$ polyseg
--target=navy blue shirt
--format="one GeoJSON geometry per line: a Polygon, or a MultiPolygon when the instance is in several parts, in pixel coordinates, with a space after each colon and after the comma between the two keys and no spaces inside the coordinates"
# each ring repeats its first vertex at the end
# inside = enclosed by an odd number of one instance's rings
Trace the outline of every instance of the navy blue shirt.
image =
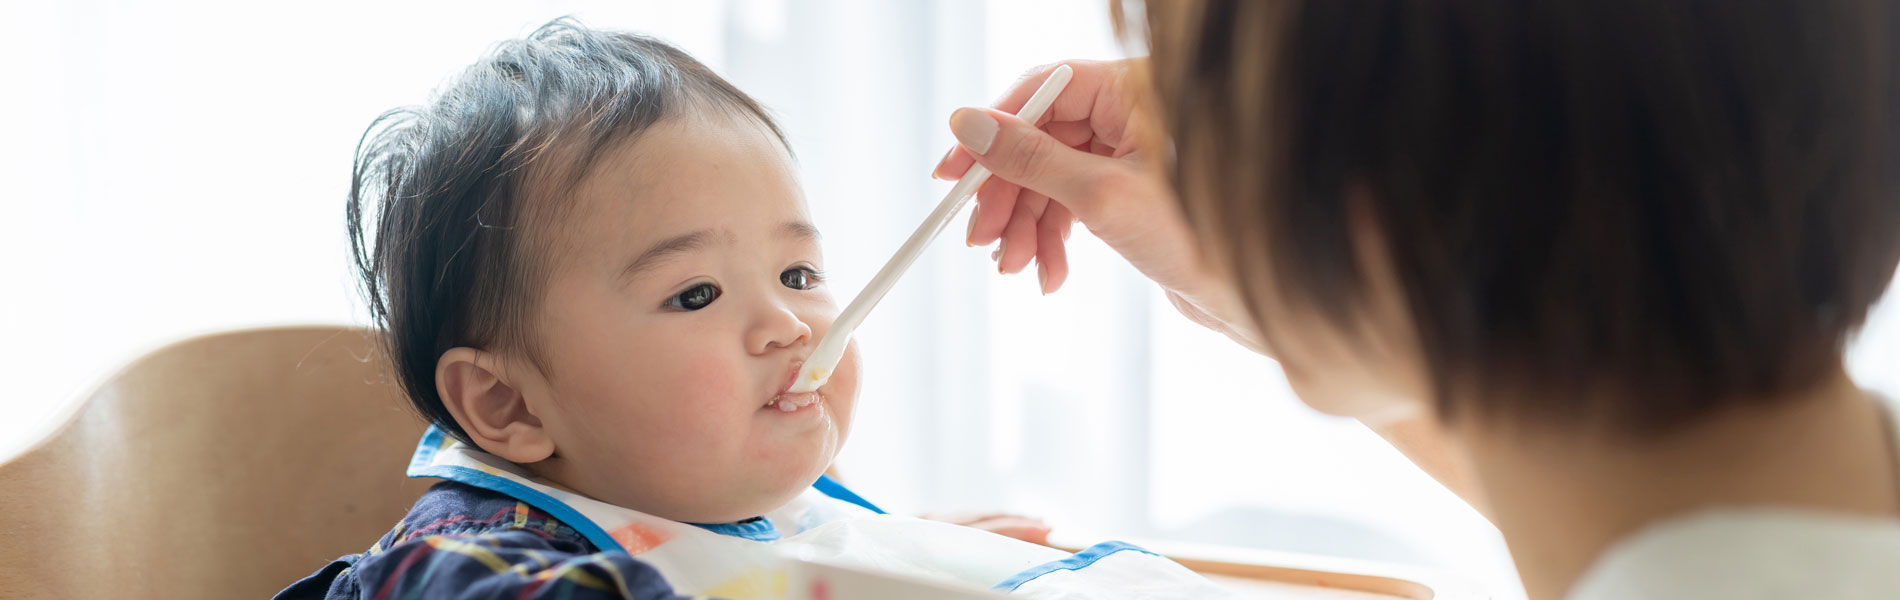
{"type": "Polygon", "coordinates": [[[604,552],[575,530],[546,513],[505,494],[445,480],[431,487],[396,526],[365,553],[341,557],[277,594],[280,599],[492,598],[496,597],[535,598],[680,600],[658,571],[622,552],[604,552]]]}

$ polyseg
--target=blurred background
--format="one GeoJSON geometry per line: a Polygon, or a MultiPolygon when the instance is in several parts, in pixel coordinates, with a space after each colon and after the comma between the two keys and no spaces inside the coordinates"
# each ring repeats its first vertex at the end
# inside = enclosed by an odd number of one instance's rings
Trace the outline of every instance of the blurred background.
{"type": "MultiPolygon", "coordinates": [[[[353,146],[371,119],[388,108],[417,102],[499,40],[522,36],[551,18],[573,14],[590,26],[634,30],[670,39],[757,97],[780,116],[801,162],[840,303],[854,295],[949,186],[925,175],[952,140],[944,123],[954,107],[987,104],[1025,69],[1064,58],[1119,58],[1103,0],[422,1],[342,0],[296,3],[191,0],[70,0],[0,3],[0,52],[15,58],[0,104],[10,121],[0,157],[4,211],[0,345],[0,456],[9,456],[54,425],[75,396],[119,364],[166,341],[213,330],[284,323],[367,322],[348,269],[342,210],[353,146]]],[[[1460,572],[1502,598],[1522,597],[1500,538],[1484,520],[1356,422],[1321,416],[1297,404],[1276,366],[1180,318],[1151,285],[1078,228],[1069,285],[1054,297],[1039,296],[1033,274],[999,278],[984,250],[941,239],[860,331],[869,364],[855,432],[838,465],[853,487],[895,512],[1001,508],[1043,517],[1069,538],[1158,537],[1414,563],[1460,572]]],[[[1853,347],[1852,368],[1864,384],[1900,394],[1900,309],[1889,299],[1853,347]]]]}

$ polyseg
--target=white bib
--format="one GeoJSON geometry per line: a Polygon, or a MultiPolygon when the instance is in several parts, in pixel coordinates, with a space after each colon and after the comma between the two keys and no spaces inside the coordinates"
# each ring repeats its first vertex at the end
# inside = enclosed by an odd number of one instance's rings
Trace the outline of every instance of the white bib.
{"type": "Polygon", "coordinates": [[[1231,595],[1175,562],[1128,544],[1108,542],[1074,554],[976,529],[916,518],[887,515],[827,477],[787,504],[764,515],[764,519],[729,525],[697,525],[668,520],[594,500],[535,477],[520,467],[461,442],[432,427],[421,441],[407,471],[409,476],[442,478],[508,495],[546,512],[578,532],[603,551],[623,551],[656,569],[679,594],[715,596],[737,600],[782,600],[812,596],[786,582],[795,562],[806,561],[995,591],[1018,597],[1049,599],[1221,598],[1231,595]]]}

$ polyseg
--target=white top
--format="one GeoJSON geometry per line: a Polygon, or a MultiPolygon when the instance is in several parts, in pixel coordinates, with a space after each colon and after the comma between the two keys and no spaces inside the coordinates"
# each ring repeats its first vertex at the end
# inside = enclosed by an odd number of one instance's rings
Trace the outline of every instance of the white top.
{"type": "MultiPolygon", "coordinates": [[[[1569,592],[1568,600],[1721,599],[1725,600],[1807,598],[1846,599],[1900,599],[1900,520],[1784,509],[1734,508],[1703,511],[1650,526],[1612,546],[1584,575],[1569,592]]],[[[1900,419],[1900,408],[1889,403],[1889,417],[1900,419]]]]}

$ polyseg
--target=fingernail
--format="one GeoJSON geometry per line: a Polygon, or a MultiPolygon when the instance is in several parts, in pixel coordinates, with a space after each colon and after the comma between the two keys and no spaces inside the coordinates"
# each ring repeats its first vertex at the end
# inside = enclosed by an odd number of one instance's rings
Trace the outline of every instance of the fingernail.
{"type": "Polygon", "coordinates": [[[980,204],[972,207],[971,213],[969,217],[969,223],[966,232],[966,247],[974,247],[975,245],[972,240],[974,230],[980,210],[980,204]]]}
{"type": "Polygon", "coordinates": [[[1049,293],[1047,284],[1048,272],[1046,265],[1039,262],[1038,260],[1038,273],[1040,289],[1042,294],[1046,295],[1049,293]]]}
{"type": "Polygon", "coordinates": [[[943,179],[940,172],[945,163],[954,152],[955,148],[953,147],[945,152],[945,153],[935,165],[930,173],[930,177],[934,179],[943,179]]]}
{"type": "Polygon", "coordinates": [[[999,126],[995,119],[980,110],[971,108],[962,108],[952,113],[950,121],[952,132],[962,146],[979,155],[987,154],[999,130],[999,126]]]}
{"type": "Polygon", "coordinates": [[[1000,262],[1000,257],[1003,255],[1007,240],[1006,239],[999,239],[996,249],[992,252],[992,260],[998,262],[998,268],[999,274],[1004,272],[1002,269],[1000,262]]]}

